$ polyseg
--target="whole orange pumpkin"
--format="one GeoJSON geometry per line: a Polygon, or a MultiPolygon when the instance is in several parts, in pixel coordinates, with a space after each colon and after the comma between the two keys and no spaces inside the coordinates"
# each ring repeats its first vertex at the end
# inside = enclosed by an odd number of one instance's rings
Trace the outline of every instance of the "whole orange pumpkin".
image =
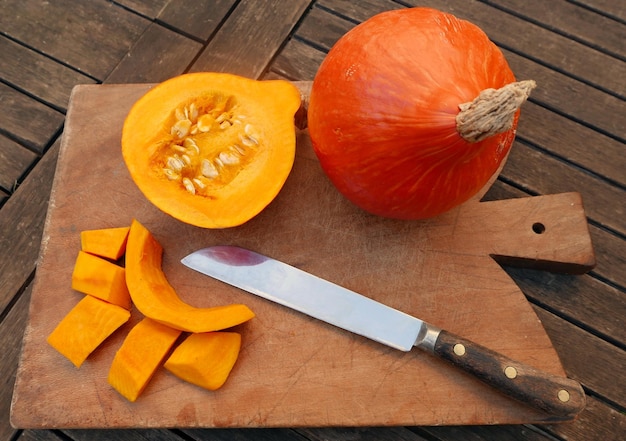
{"type": "Polygon", "coordinates": [[[440,11],[428,8],[410,8],[380,13],[357,26],[347,33],[332,47],[314,78],[308,112],[309,131],[315,151],[325,172],[341,193],[364,210],[382,216],[404,219],[418,219],[436,216],[468,200],[484,186],[506,158],[514,138],[520,106],[534,86],[534,81],[515,83],[515,78],[502,53],[478,26],[440,11]]]}

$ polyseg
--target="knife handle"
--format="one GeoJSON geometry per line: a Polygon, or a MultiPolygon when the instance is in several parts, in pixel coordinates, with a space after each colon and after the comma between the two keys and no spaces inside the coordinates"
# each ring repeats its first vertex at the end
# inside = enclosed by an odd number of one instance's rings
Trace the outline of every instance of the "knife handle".
{"type": "Polygon", "coordinates": [[[579,413],[585,406],[585,395],[582,387],[577,381],[564,377],[551,374],[511,359],[494,351],[444,330],[442,330],[435,341],[433,349],[436,354],[456,366],[470,373],[513,398],[528,404],[560,418],[572,417],[579,413]]]}

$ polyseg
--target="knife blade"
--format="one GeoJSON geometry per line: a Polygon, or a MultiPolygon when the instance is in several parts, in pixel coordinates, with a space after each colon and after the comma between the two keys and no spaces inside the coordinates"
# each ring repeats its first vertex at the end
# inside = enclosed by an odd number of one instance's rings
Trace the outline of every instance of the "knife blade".
{"type": "Polygon", "coordinates": [[[582,386],[575,380],[549,373],[512,359],[446,330],[441,329],[420,319],[385,305],[360,294],[287,264],[244,248],[232,246],[214,246],[196,251],[180,260],[184,265],[194,270],[241,289],[354,333],[402,351],[409,351],[414,347],[427,351],[460,368],[511,397],[550,414],[555,420],[572,418],[585,407],[585,396],[582,386]]]}

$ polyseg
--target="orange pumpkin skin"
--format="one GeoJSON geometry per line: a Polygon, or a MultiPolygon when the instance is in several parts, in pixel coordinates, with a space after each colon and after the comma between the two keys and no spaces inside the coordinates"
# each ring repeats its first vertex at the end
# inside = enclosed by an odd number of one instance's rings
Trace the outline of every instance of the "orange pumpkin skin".
{"type": "Polygon", "coordinates": [[[448,14],[429,8],[411,8],[381,13],[362,23],[343,36],[328,53],[314,79],[308,112],[309,131],[315,151],[325,172],[341,193],[366,211],[382,216],[403,219],[419,219],[433,217],[466,201],[481,189],[504,161],[514,139],[519,111],[515,114],[512,129],[472,144],[458,134],[455,121],[460,104],[470,102],[487,88],[499,88],[516,80],[502,53],[477,26],[448,14]]]}

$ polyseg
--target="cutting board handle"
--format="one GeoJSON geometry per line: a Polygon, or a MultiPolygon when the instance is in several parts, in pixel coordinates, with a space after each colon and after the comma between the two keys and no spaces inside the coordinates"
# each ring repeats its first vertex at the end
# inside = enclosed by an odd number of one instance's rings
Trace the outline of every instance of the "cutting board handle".
{"type": "Polygon", "coordinates": [[[465,246],[472,247],[474,253],[479,248],[502,264],[573,274],[583,274],[595,267],[596,261],[581,196],[575,192],[557,194],[462,205],[462,223],[456,227],[463,230],[460,234],[470,234],[477,239],[464,242],[465,246]]]}

